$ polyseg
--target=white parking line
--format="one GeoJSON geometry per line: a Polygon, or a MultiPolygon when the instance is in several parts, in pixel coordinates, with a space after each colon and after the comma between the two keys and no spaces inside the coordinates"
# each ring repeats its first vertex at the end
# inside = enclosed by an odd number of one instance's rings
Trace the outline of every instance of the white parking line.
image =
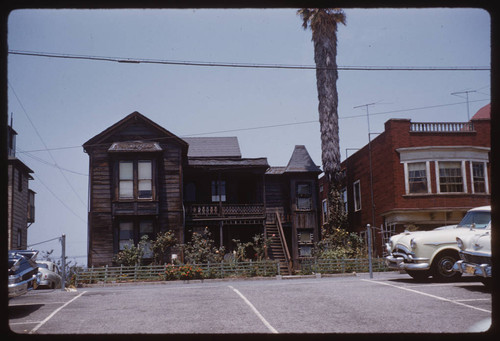
{"type": "Polygon", "coordinates": [[[29,334],[33,334],[35,332],[48,321],[58,312],[65,307],[80,297],[88,291],[83,291],[83,292],[76,296],[72,299],[65,303],[65,304],[58,308],[53,312],[46,318],[42,321],[29,332],[29,334]]]}
{"type": "Polygon", "coordinates": [[[275,329],[271,325],[260,313],[246,297],[242,294],[238,290],[231,286],[227,286],[231,289],[242,298],[245,303],[249,306],[256,315],[264,324],[271,332],[276,334],[279,332],[275,329]]]}
{"type": "Polygon", "coordinates": [[[405,287],[403,287],[388,283],[379,281],[362,279],[362,281],[363,281],[384,285],[394,287],[399,289],[408,291],[433,298],[444,301],[463,306],[477,310],[489,313],[492,311],[484,309],[465,304],[455,300],[451,300],[446,298],[430,294],[415,290],[405,287]]]}

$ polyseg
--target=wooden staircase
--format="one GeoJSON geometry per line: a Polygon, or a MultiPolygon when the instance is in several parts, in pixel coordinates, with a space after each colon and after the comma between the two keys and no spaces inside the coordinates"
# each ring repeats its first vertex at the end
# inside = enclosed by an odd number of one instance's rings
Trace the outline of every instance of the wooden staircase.
{"type": "Polygon", "coordinates": [[[286,241],[281,224],[280,218],[278,213],[276,211],[275,219],[270,220],[266,221],[266,237],[272,239],[268,251],[268,255],[271,259],[279,261],[280,267],[280,275],[291,275],[292,273],[291,260],[286,241]]]}

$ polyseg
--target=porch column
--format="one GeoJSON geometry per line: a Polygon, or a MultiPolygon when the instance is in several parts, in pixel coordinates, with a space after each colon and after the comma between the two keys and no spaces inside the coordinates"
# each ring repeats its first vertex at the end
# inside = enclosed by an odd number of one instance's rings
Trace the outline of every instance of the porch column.
{"type": "Polygon", "coordinates": [[[222,219],[219,223],[220,237],[220,247],[224,246],[223,245],[223,222],[222,219]]]}

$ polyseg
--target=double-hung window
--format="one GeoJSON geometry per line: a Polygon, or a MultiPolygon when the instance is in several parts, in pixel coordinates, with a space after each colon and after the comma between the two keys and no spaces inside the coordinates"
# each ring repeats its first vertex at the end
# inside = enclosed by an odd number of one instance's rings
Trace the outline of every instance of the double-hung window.
{"type": "Polygon", "coordinates": [[[488,191],[486,177],[486,170],[485,163],[481,162],[471,162],[471,166],[472,182],[473,193],[487,193],[488,191]]]}
{"type": "Polygon", "coordinates": [[[353,188],[354,206],[354,210],[357,211],[361,210],[361,195],[360,180],[358,180],[353,184],[353,188]]]}
{"type": "Polygon", "coordinates": [[[439,193],[459,193],[464,192],[464,182],[462,170],[462,161],[439,161],[438,171],[439,177],[439,193]]]}
{"type": "Polygon", "coordinates": [[[312,208],[312,195],[311,184],[309,183],[298,183],[296,186],[296,201],[297,209],[300,210],[311,210],[312,208]]]}
{"type": "Polygon", "coordinates": [[[428,188],[427,167],[426,162],[413,162],[407,164],[407,181],[408,179],[407,188],[407,193],[413,194],[424,193],[428,193],[428,188]]]}
{"type": "Polygon", "coordinates": [[[119,161],[118,174],[118,199],[153,199],[153,160],[127,160],[125,161],[119,161]]]}
{"type": "Polygon", "coordinates": [[[213,180],[211,184],[212,202],[220,202],[218,201],[225,202],[226,200],[226,181],[224,180],[213,180]]]}

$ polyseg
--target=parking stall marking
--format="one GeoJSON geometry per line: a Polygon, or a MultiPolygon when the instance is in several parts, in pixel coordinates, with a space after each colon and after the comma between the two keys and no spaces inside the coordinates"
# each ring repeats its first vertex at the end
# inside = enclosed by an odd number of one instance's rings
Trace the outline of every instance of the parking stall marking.
{"type": "Polygon", "coordinates": [[[379,284],[393,287],[422,295],[437,299],[443,301],[444,301],[458,305],[463,306],[477,310],[489,313],[491,313],[491,310],[487,310],[463,303],[457,300],[451,300],[446,298],[423,292],[412,289],[405,287],[398,286],[393,284],[377,281],[373,280],[361,279],[363,281],[379,284]]]}
{"type": "Polygon", "coordinates": [[[54,316],[61,310],[72,302],[79,298],[80,297],[88,291],[83,291],[83,292],[73,298],[58,308],[53,312],[46,318],[42,321],[30,331],[29,334],[33,334],[35,332],[48,321],[54,316]]]}
{"type": "Polygon", "coordinates": [[[245,303],[250,307],[255,314],[271,332],[272,333],[277,334],[278,332],[260,313],[246,297],[239,291],[233,287],[231,286],[227,286],[231,289],[242,298],[245,303]]]}

